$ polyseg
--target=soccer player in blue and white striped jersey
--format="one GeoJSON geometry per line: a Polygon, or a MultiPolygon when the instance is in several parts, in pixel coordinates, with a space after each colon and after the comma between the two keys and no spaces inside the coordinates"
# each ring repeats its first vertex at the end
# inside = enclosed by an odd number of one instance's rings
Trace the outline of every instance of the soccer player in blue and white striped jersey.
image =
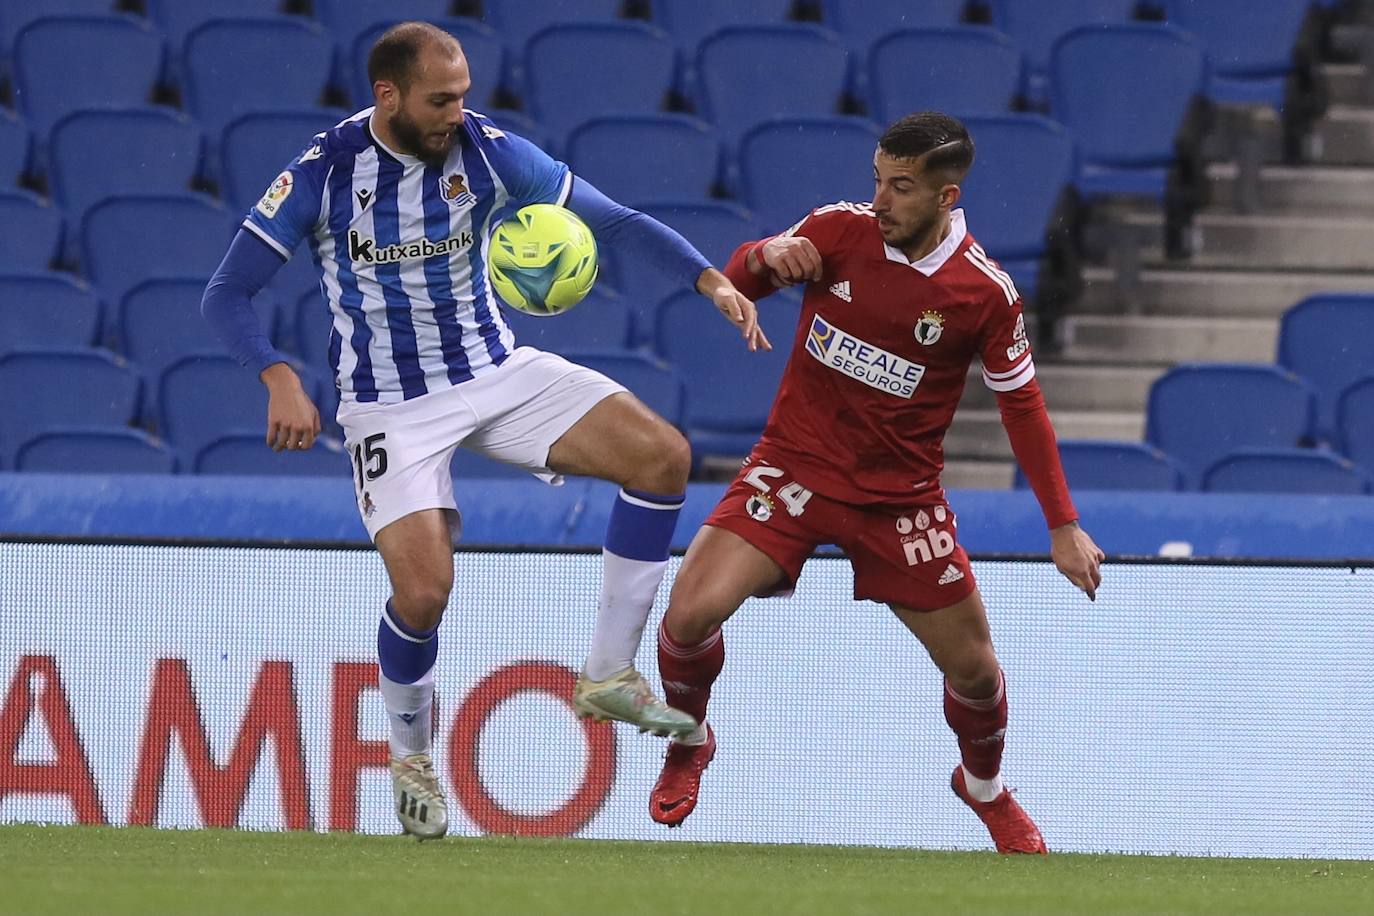
{"type": "Polygon", "coordinates": [[[437,632],[453,583],[452,545],[460,530],[448,463],[459,445],[517,466],[555,484],[564,473],[597,477],[622,485],[608,525],[596,633],[573,699],[579,713],[627,721],[665,736],[690,733],[698,723],[657,699],[633,665],[642,631],[664,571],[691,460],[683,437],[614,381],[553,354],[518,346],[492,294],[486,268],[490,231],[506,212],[531,203],[565,204],[587,222],[601,243],[619,247],[702,293],[740,330],[750,350],[766,346],[754,305],[679,235],[646,216],[615,204],[529,142],[462,106],[472,81],[459,42],[430,24],[400,24],[379,38],[367,62],[377,104],[313,138],[271,185],[247,217],[204,295],[203,312],[240,363],[256,372],[269,390],[268,443],[276,449],[309,449],[319,431],[319,415],[284,356],[273,348],[250,302],[303,240],[311,248],[333,319],[328,354],[341,399],[338,415],[352,459],[358,510],[387,567],[393,591],[378,624],[380,687],[389,715],[393,781],[401,826],[422,839],[447,831],[447,805],[431,764],[430,725],[437,632]]]}

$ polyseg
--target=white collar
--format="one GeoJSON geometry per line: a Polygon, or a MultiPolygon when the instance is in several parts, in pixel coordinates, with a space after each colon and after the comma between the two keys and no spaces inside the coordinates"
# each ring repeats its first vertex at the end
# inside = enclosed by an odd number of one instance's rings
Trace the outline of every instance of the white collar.
{"type": "Polygon", "coordinates": [[[417,157],[391,149],[380,137],[374,125],[377,114],[374,106],[368,118],[368,130],[374,142],[384,151],[406,166],[421,164],[421,160],[417,157]]]}
{"type": "Polygon", "coordinates": [[[917,262],[911,262],[904,253],[884,242],[884,250],[888,260],[909,266],[928,277],[934,274],[955,252],[965,239],[967,232],[963,209],[955,209],[950,213],[950,231],[941,243],[927,255],[917,262]]]}

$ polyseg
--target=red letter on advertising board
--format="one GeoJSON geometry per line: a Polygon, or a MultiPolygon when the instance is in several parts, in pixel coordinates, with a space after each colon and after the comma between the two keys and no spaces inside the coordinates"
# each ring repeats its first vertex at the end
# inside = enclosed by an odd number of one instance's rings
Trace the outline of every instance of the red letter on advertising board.
{"type": "Polygon", "coordinates": [[[51,656],[23,656],[11,681],[0,715],[0,800],[11,794],[47,794],[68,796],[79,822],[89,824],[105,824],[106,820],[91,770],[72,716],[67,696],[59,675],[55,658],[51,656]],[[18,758],[19,743],[35,707],[43,721],[55,752],[53,763],[21,763],[18,758]],[[36,678],[43,682],[36,703],[31,687],[36,678]]]}
{"type": "Polygon", "coordinates": [[[248,700],[248,706],[227,764],[221,768],[212,759],[200,711],[193,692],[188,666],[183,659],[160,659],[156,665],[128,818],[129,824],[150,825],[155,824],[173,732],[179,735],[202,818],[207,826],[234,827],[239,819],[253,770],[262,754],[266,736],[273,736],[280,779],[280,801],[288,829],[310,829],[304,760],[292,667],[288,661],[265,661],[248,700]]]}
{"type": "Polygon", "coordinates": [[[376,663],[341,662],[334,665],[331,738],[329,830],[352,831],[357,830],[358,776],[363,768],[388,768],[390,752],[387,741],[367,741],[359,739],[357,726],[360,698],[365,690],[375,690],[378,685],[378,667],[376,663]]]}

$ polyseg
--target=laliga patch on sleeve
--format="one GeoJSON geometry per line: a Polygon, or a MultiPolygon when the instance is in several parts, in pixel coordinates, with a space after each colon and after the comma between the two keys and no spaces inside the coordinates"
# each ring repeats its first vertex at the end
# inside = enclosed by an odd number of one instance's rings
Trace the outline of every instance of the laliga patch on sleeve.
{"type": "Polygon", "coordinates": [[[272,183],[256,206],[257,210],[269,219],[275,217],[281,205],[289,196],[293,189],[293,179],[289,171],[283,171],[272,183]]]}

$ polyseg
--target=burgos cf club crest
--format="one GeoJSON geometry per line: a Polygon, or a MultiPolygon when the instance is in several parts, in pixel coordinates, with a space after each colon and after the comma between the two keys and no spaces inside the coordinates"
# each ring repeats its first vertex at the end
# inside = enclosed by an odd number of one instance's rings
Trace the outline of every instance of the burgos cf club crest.
{"type": "Polygon", "coordinates": [[[457,173],[439,178],[442,195],[451,206],[459,209],[471,206],[475,203],[475,197],[466,187],[464,175],[457,173]]]}
{"type": "Polygon", "coordinates": [[[760,491],[750,496],[746,502],[746,511],[751,518],[759,522],[766,522],[772,517],[775,506],[770,497],[760,491]]]}
{"type": "Polygon", "coordinates": [[[937,312],[928,310],[924,312],[921,318],[915,326],[914,333],[916,340],[923,345],[932,345],[940,339],[943,331],[944,318],[937,312]]]}

